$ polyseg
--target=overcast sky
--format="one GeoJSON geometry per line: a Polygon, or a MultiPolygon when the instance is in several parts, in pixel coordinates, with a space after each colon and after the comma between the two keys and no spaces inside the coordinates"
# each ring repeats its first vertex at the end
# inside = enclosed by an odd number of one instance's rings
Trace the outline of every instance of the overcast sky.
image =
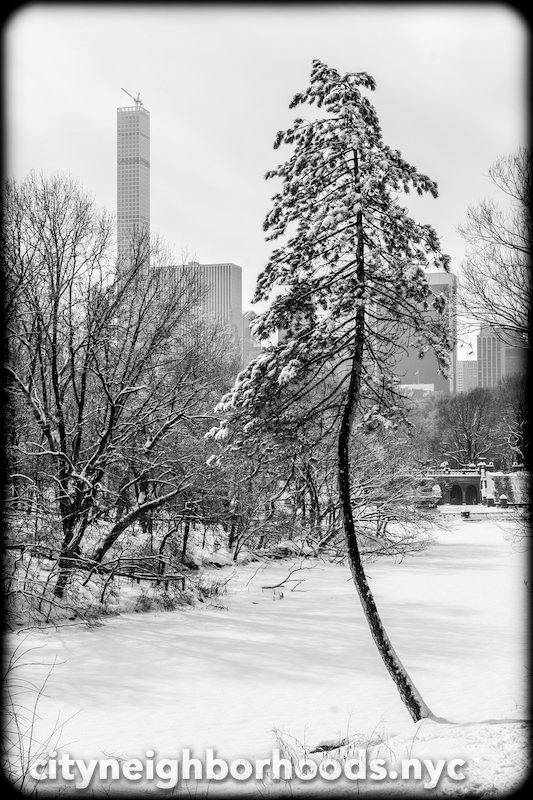
{"type": "Polygon", "coordinates": [[[151,226],[172,248],[178,259],[184,251],[202,263],[232,261],[243,268],[243,308],[249,308],[256,278],[266,262],[271,246],[265,242],[261,225],[277,183],[263,180],[265,172],[279,163],[281,153],[271,148],[277,130],[290,124],[296,113],[287,108],[294,93],[307,87],[312,58],[318,58],[341,71],[367,71],[378,83],[372,98],[381,121],[385,142],[439,184],[439,198],[414,198],[407,203],[417,220],[433,224],[452,259],[452,270],[458,273],[465,249],[456,227],[464,220],[467,207],[492,194],[486,171],[496,158],[528,143],[526,90],[529,29],[523,19],[507,4],[382,4],[378,3],[242,4],[46,4],[24,5],[4,26],[6,174],[21,178],[34,169],[50,174],[59,171],[74,175],[100,206],[116,212],[116,108],[132,104],[120,87],[140,96],[151,115],[151,226]]]}

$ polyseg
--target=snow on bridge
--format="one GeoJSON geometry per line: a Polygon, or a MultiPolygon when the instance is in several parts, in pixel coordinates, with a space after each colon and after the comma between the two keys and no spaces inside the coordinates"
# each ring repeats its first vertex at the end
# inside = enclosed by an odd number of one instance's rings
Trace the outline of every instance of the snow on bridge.
{"type": "Polygon", "coordinates": [[[484,464],[477,467],[473,466],[462,469],[451,469],[447,467],[426,471],[424,477],[427,482],[432,481],[440,487],[443,504],[460,505],[475,505],[480,503],[491,505],[500,503],[500,498],[506,505],[517,506],[525,506],[530,504],[530,474],[525,470],[508,473],[497,472],[486,469],[484,464]]]}

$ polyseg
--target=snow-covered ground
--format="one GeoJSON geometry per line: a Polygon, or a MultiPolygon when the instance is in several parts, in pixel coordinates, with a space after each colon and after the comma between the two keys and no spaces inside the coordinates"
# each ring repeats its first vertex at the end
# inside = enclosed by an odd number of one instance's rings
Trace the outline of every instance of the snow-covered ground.
{"type": "MultiPolygon", "coordinates": [[[[154,757],[176,759],[185,748],[198,759],[211,747],[220,758],[269,759],[274,747],[300,758],[321,743],[349,739],[349,746],[328,753],[343,760],[369,746],[368,757],[381,757],[392,763],[402,758],[465,759],[466,781],[441,780],[438,788],[452,793],[469,791],[492,792],[512,787],[523,778],[526,752],[528,661],[527,607],[529,598],[526,549],[515,537],[519,522],[488,519],[477,521],[448,518],[429,550],[399,562],[383,559],[369,565],[367,570],[378,606],[394,646],[433,713],[447,721],[413,723],[382,663],[365,622],[347,566],[313,561],[280,561],[211,571],[213,582],[232,576],[226,593],[212,599],[215,604],[171,612],[122,615],[90,629],[80,626],[31,630],[8,638],[9,647],[18,647],[22,665],[13,674],[39,688],[47,677],[32,738],[44,742],[59,722],[62,726],[50,743],[73,758],[146,758],[147,751],[155,751],[154,757]],[[262,588],[282,582],[294,564],[305,567],[277,590],[262,588]]],[[[413,792],[414,781],[362,780],[316,780],[260,784],[255,796],[282,793],[380,790],[393,787],[396,793],[413,792]]],[[[210,782],[207,794],[252,792],[255,783],[228,781],[210,782]]],[[[121,783],[128,792],[160,791],[151,780],[121,783]]],[[[32,690],[22,687],[15,699],[24,706],[33,705],[32,690]]],[[[183,793],[198,796],[198,787],[186,786],[183,793]]],[[[50,784],[43,780],[38,789],[43,792],[50,784]]]]}

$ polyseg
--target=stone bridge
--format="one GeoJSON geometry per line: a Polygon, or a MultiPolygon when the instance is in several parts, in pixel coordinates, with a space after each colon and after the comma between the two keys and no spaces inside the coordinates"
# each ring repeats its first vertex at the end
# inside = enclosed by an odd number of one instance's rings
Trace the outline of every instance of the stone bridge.
{"type": "Polygon", "coordinates": [[[477,467],[473,465],[462,469],[452,469],[442,464],[440,468],[430,469],[416,480],[416,494],[419,502],[426,503],[435,502],[439,495],[441,503],[459,505],[498,504],[501,497],[505,497],[505,502],[513,506],[529,506],[531,502],[531,482],[529,470],[521,468],[508,473],[495,472],[491,461],[488,469],[483,461],[477,467]]]}
{"type": "Polygon", "coordinates": [[[442,500],[443,504],[470,505],[480,504],[482,502],[481,491],[481,477],[479,472],[471,470],[436,470],[436,471],[425,474],[424,481],[432,486],[438,484],[442,494],[442,500]]]}

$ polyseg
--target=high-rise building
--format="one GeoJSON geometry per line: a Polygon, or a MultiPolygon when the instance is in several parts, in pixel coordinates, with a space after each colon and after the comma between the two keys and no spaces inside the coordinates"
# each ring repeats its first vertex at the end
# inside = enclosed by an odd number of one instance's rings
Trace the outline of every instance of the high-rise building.
{"type": "MultiPolygon", "coordinates": [[[[395,374],[400,380],[402,386],[407,386],[414,390],[424,388],[424,390],[451,393],[455,393],[456,353],[455,346],[450,354],[450,369],[448,377],[444,377],[439,371],[437,359],[434,353],[430,350],[420,359],[416,348],[408,346],[414,331],[407,330],[406,339],[407,352],[397,359],[395,374]]],[[[450,337],[455,340],[456,332],[456,278],[454,274],[443,271],[426,272],[426,277],[431,291],[435,294],[442,294],[446,297],[445,320],[450,337]]],[[[430,312],[435,319],[439,316],[437,311],[430,312]]]]}
{"type": "Polygon", "coordinates": [[[491,326],[481,326],[477,340],[478,387],[495,388],[502,378],[525,371],[527,351],[522,347],[510,343],[507,335],[505,339],[500,336],[495,328],[491,326]]]}
{"type": "Polygon", "coordinates": [[[194,287],[193,295],[198,298],[198,311],[202,318],[223,324],[230,331],[239,350],[242,365],[243,352],[242,276],[242,268],[232,263],[201,264],[196,261],[183,265],[156,266],[161,295],[167,297],[169,293],[183,291],[183,281],[194,287]]]}
{"type": "Polygon", "coordinates": [[[473,389],[478,387],[478,364],[477,359],[472,359],[468,360],[457,360],[456,367],[456,392],[458,393],[471,391],[473,389]]]}
{"type": "Polygon", "coordinates": [[[138,98],[133,106],[117,108],[117,247],[119,264],[124,262],[131,250],[132,245],[142,236],[148,246],[150,229],[150,114],[142,105],[138,98]]]}
{"type": "Polygon", "coordinates": [[[200,306],[205,317],[228,324],[234,334],[242,345],[242,268],[232,263],[201,264],[197,262],[190,262],[185,267],[194,277],[199,288],[200,298],[200,306]]]}
{"type": "Polygon", "coordinates": [[[502,378],[502,344],[496,335],[494,329],[488,326],[483,326],[480,330],[477,340],[478,380],[478,385],[485,388],[494,388],[502,378]]]}
{"type": "MultiPolygon", "coordinates": [[[[131,248],[142,237],[149,245],[150,223],[150,114],[139,99],[132,96],[135,105],[117,109],[117,229],[119,265],[127,263],[131,248]]],[[[162,296],[168,297],[170,293],[181,294],[187,303],[190,296],[184,291],[183,280],[191,282],[199,299],[198,310],[202,317],[227,325],[239,349],[242,363],[243,351],[242,268],[232,263],[201,264],[195,261],[185,265],[152,266],[162,296]]]]}

